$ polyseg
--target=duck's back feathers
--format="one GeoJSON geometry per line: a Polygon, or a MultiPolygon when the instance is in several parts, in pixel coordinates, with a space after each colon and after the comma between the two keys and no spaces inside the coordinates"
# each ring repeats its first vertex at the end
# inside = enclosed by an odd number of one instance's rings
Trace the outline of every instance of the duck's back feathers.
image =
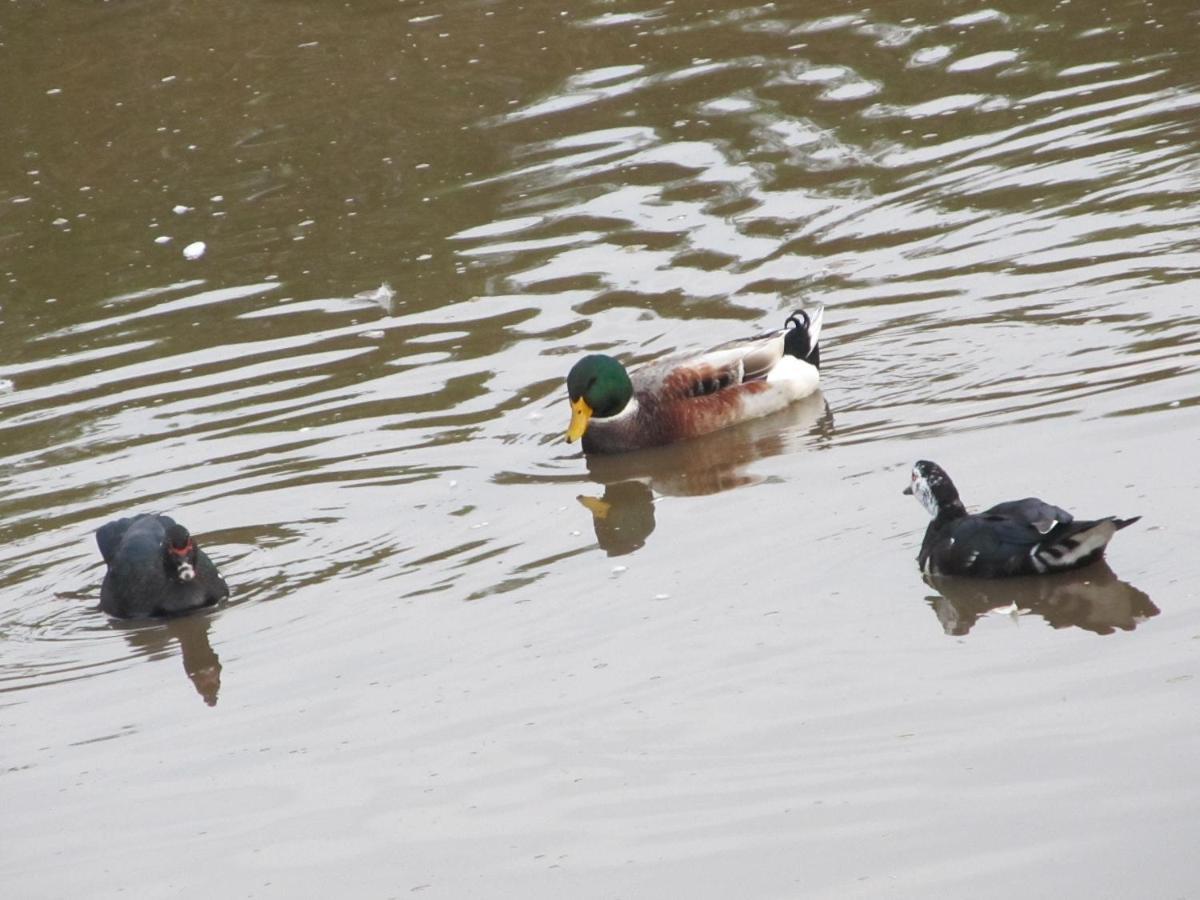
{"type": "Polygon", "coordinates": [[[1056,525],[1066,525],[1073,522],[1073,516],[1065,510],[1034,497],[1019,500],[1002,502],[979,514],[999,523],[1015,523],[1022,527],[1032,527],[1040,535],[1047,535],[1056,525]]]}
{"type": "Polygon", "coordinates": [[[707,395],[740,384],[764,379],[784,356],[785,336],[790,329],[785,328],[721,344],[708,350],[674,353],[650,362],[634,370],[631,375],[636,393],[654,393],[666,398],[688,398],[707,395]]]}
{"type": "Polygon", "coordinates": [[[130,525],[134,521],[133,518],[122,518],[107,523],[97,530],[96,538],[99,549],[105,562],[110,565],[124,536],[130,525]]]}
{"type": "Polygon", "coordinates": [[[631,376],[636,396],[654,395],[661,401],[676,400],[681,401],[713,394],[741,384],[745,379],[744,357],[732,349],[721,351],[714,350],[700,355],[676,354],[654,362],[635,371],[631,376]]]}
{"type": "Polygon", "coordinates": [[[159,514],[141,514],[136,516],[123,518],[109,522],[99,528],[96,533],[97,544],[105,562],[111,563],[131,527],[136,525],[135,534],[142,531],[152,539],[165,538],[166,530],[178,524],[171,517],[159,514]]]}

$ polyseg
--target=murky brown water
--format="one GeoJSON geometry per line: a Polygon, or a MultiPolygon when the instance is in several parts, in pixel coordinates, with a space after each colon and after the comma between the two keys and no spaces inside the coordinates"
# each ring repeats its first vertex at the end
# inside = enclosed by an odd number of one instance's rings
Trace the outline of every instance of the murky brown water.
{"type": "Polygon", "coordinates": [[[1197,454],[1200,449],[1200,68],[1194,3],[815,4],[147,3],[8,3],[0,17],[0,599],[0,874],[5,896],[295,897],[337,892],[362,897],[827,897],[1195,896],[1200,770],[1197,454]],[[590,463],[560,441],[569,414],[561,381],[576,355],[600,347],[642,358],[778,325],[792,307],[825,303],[824,393],[783,414],[681,447],[590,463]],[[900,492],[917,457],[945,464],[972,505],[1036,493],[1085,515],[1142,514],[1098,570],[1033,585],[928,587],[914,565],[925,514],[900,492]],[[222,566],[235,598],[213,615],[163,624],[114,624],[96,610],[102,568],[91,532],[110,517],[154,508],[178,515],[222,566]]]}

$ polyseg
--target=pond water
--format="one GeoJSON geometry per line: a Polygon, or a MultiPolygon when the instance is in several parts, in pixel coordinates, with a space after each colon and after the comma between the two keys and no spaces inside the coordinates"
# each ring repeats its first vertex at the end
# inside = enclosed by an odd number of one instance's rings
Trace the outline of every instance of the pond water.
{"type": "Polygon", "coordinates": [[[1200,369],[1200,14],[1187,2],[964,3],[402,2],[213,4],[146,1],[7,5],[0,13],[0,85],[7,113],[0,163],[0,874],[7,896],[360,897],[831,897],[1192,896],[1200,831],[1200,527],[1197,523],[1200,369]],[[780,326],[792,309],[823,303],[822,392],[783,413],[674,448],[590,461],[566,443],[565,373],[580,354],[601,349],[635,361],[780,326]],[[927,516],[902,490],[918,457],[945,465],[973,509],[1034,493],[1084,516],[1143,516],[1114,540],[1105,566],[1031,584],[924,583],[914,561],[927,516]],[[149,509],[169,512],[191,528],[231,584],[232,600],[208,615],[157,623],[112,622],[96,609],[103,569],[92,533],[108,519],[149,509]]]}

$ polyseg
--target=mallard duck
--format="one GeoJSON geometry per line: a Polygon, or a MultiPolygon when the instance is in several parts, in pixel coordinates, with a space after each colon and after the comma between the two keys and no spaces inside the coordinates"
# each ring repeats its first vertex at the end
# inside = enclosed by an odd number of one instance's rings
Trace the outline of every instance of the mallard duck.
{"type": "Polygon", "coordinates": [[[101,608],[110,615],[123,618],[178,615],[202,607],[211,605],[228,596],[228,587],[209,558],[197,545],[186,528],[165,515],[142,514],[106,523],[96,533],[96,540],[107,567],[101,590],[101,608]]]}
{"type": "Polygon", "coordinates": [[[819,344],[823,307],[791,314],[782,329],[726,343],[706,351],[673,354],[648,363],[629,373],[617,359],[600,353],[587,356],[575,363],[566,380],[572,415],[566,439],[570,443],[582,438],[584,453],[615,453],[674,443],[774,412],[814,392],[819,384],[819,344]]]}
{"type": "Polygon", "coordinates": [[[905,494],[914,495],[933,518],[928,526],[918,556],[918,564],[926,575],[957,575],[992,578],[1021,575],[1039,575],[1082,567],[1101,558],[1115,532],[1139,520],[1141,516],[1125,519],[1110,517],[1089,521],[1076,521],[1069,512],[1034,497],[1000,503],[978,514],[968,514],[950,477],[935,463],[923,460],[915,462],[905,494]]]}

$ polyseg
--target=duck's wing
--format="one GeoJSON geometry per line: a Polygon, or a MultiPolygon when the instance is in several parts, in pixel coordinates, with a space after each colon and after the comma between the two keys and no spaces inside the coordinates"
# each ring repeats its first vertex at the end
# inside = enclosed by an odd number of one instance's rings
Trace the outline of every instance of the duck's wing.
{"type": "Polygon", "coordinates": [[[929,549],[934,574],[962,575],[988,578],[1019,574],[1023,571],[1032,571],[1032,565],[1029,561],[1030,554],[1042,539],[1042,535],[1027,522],[996,514],[970,515],[957,520],[941,534],[929,549]]]}
{"type": "Polygon", "coordinates": [[[1041,538],[1048,534],[1058,526],[1072,524],[1073,516],[1065,510],[1034,497],[1004,502],[994,506],[979,515],[997,523],[1003,527],[1017,529],[1032,527],[1041,538]]]}
{"type": "Polygon", "coordinates": [[[635,370],[631,375],[636,391],[650,393],[665,399],[680,399],[709,395],[728,388],[764,378],[783,356],[786,330],[782,329],[730,342],[699,353],[681,353],[668,356],[635,370]]]}
{"type": "Polygon", "coordinates": [[[763,333],[750,338],[730,342],[715,348],[707,354],[719,359],[726,356],[739,362],[742,370],[742,382],[763,379],[779,363],[785,352],[785,338],[789,329],[785,328],[763,333]]]}
{"type": "Polygon", "coordinates": [[[952,533],[953,541],[942,548],[943,571],[988,577],[1003,575],[1038,574],[1075,568],[1099,558],[1123,520],[1109,518],[1092,521],[1076,520],[1064,510],[1033,497],[996,505],[983,513],[966,517],[956,522],[952,533]]]}
{"type": "Polygon", "coordinates": [[[989,512],[963,518],[952,534],[957,545],[979,551],[979,559],[999,559],[1018,553],[1025,553],[1044,539],[1044,535],[1031,523],[1021,518],[989,512]]]}
{"type": "Polygon", "coordinates": [[[229,589],[227,583],[221,576],[215,565],[202,549],[198,549],[196,564],[198,582],[202,585],[205,595],[205,604],[215,603],[229,596],[229,589]]]}
{"type": "Polygon", "coordinates": [[[110,563],[115,555],[125,534],[135,518],[123,518],[106,523],[96,531],[96,538],[99,549],[105,562],[110,563]]]}

